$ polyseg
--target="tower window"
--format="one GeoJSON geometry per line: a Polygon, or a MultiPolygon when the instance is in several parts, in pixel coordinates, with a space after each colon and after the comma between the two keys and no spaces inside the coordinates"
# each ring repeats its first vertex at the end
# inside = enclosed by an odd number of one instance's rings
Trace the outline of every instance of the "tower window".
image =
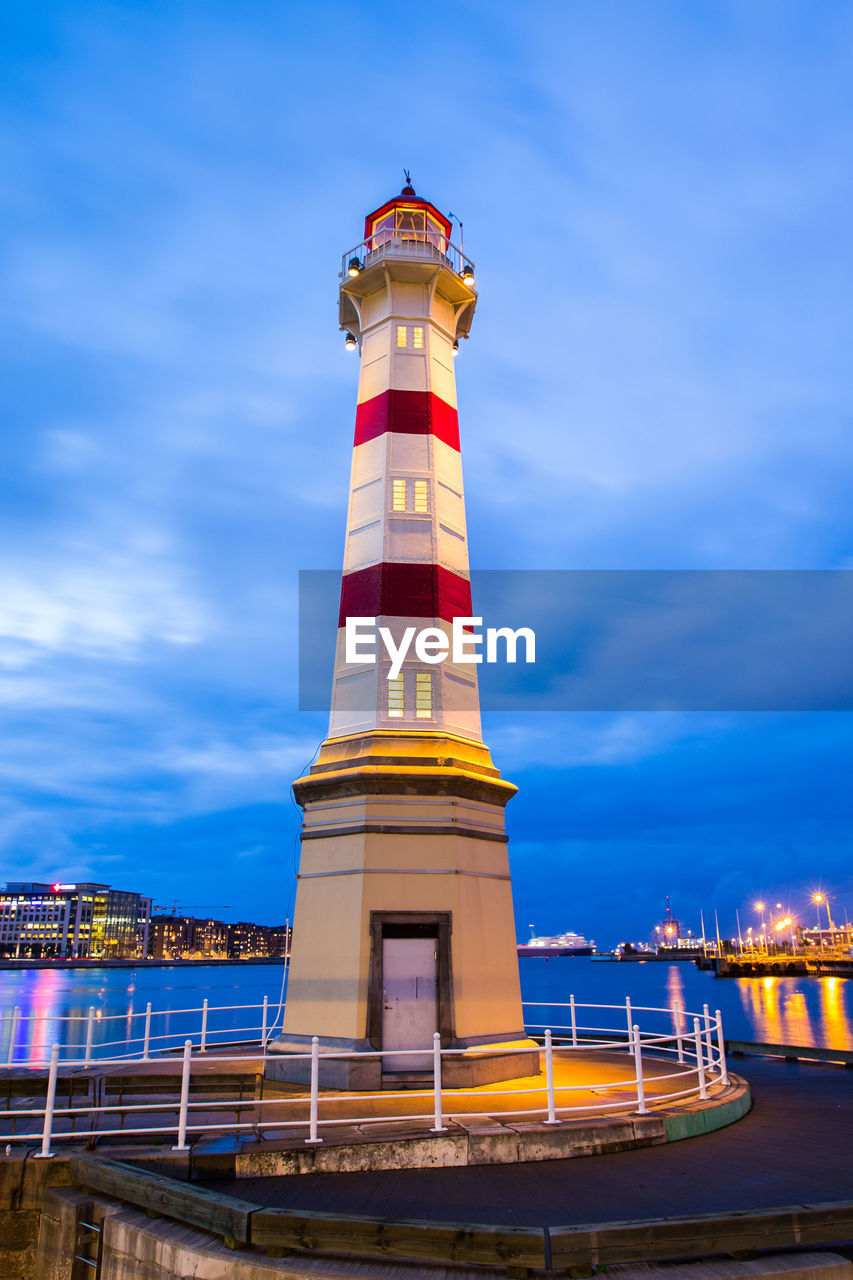
{"type": "Polygon", "coordinates": [[[424,349],[424,329],[420,326],[415,326],[413,329],[413,345],[414,349],[424,349]]]}
{"type": "Polygon", "coordinates": [[[414,490],[414,504],[413,508],[416,513],[428,513],[429,509],[429,497],[428,482],[425,480],[416,480],[413,482],[414,490]]]}
{"type": "Polygon", "coordinates": [[[387,713],[389,718],[402,718],[404,714],[404,678],[402,674],[397,677],[387,681],[388,690],[387,695],[387,713]]]}
{"type": "Polygon", "coordinates": [[[398,348],[407,348],[407,326],[403,325],[398,325],[396,331],[397,335],[396,340],[396,344],[398,348]]]}
{"type": "Polygon", "coordinates": [[[392,482],[392,511],[406,511],[406,483],[405,479],[394,479],[392,482]]]}
{"type": "Polygon", "coordinates": [[[416,718],[432,718],[433,713],[432,672],[416,672],[415,709],[416,718]]]}

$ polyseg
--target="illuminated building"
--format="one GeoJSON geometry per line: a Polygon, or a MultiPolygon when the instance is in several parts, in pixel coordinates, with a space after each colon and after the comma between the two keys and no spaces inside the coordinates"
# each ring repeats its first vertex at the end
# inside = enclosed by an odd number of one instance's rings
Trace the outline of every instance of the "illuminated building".
{"type": "Polygon", "coordinates": [[[147,954],[151,900],[135,893],[96,883],[52,884],[11,882],[0,896],[0,955],[18,958],[76,958],[119,959],[140,957],[147,954]]]}
{"type": "Polygon", "coordinates": [[[538,1070],[538,1054],[524,1033],[504,813],[517,788],[501,778],[481,737],[476,666],[458,659],[433,664],[411,653],[394,676],[386,653],[369,664],[347,661],[344,624],[353,617],[375,620],[399,645],[406,628],[433,629],[442,645],[451,637],[453,618],[470,618],[472,609],[454,360],[461,339],[467,338],[477,301],[472,263],[450,243],[451,221],[409,185],[367,217],[364,243],[343,257],[339,316],[348,349],[359,349],[361,358],[329,735],[308,774],[293,785],[304,816],[291,965],[283,1030],[266,1068],[277,1079],[300,1079],[306,1064],[288,1059],[288,1053],[304,1054],[315,1034],[326,1050],[401,1050],[400,1058],[339,1060],[323,1067],[324,1078],[363,1088],[395,1083],[400,1074],[431,1070],[434,1032],[445,1049],[479,1047],[480,1057],[444,1059],[458,1082],[506,1079],[538,1070]],[[510,1046],[530,1050],[523,1057],[500,1052],[510,1046]]]}
{"type": "Polygon", "coordinates": [[[214,959],[231,958],[238,959],[283,957],[286,951],[288,932],[287,925],[267,926],[244,921],[229,924],[221,921],[173,915],[155,915],[151,917],[149,955],[157,959],[214,959]]]}

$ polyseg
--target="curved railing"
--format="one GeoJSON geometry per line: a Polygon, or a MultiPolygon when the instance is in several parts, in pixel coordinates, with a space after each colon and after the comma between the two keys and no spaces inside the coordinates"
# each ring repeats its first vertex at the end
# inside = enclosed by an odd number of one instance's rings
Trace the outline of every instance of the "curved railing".
{"type": "MultiPolygon", "coordinates": [[[[58,1140],[120,1136],[132,1131],[134,1137],[175,1136],[175,1150],[187,1150],[189,1135],[245,1132],[300,1136],[308,1143],[323,1142],[321,1131],[347,1125],[431,1119],[431,1132],[443,1132],[452,1116],[472,1113],[471,1095],[482,1097],[482,1088],[448,1087],[441,1082],[446,1057],[482,1056],[483,1049],[443,1049],[437,1032],[431,1047],[431,1084],[420,1090],[344,1093],[320,1087],[322,1063],[384,1059],[385,1051],[325,1053],[315,1036],[309,1053],[287,1055],[290,1062],[304,1061],[307,1084],[304,1094],[265,1098],[258,1088],[274,1024],[269,1022],[269,1001],[262,1005],[241,1007],[262,1010],[260,1033],[253,1041],[231,1042],[231,1054],[210,1040],[210,1007],[183,1012],[203,1015],[197,1038],[185,1037],[172,1078],[149,1066],[133,1077],[117,1075],[119,1069],[163,1059],[175,1047],[153,1050],[151,1035],[143,1052],[95,1059],[90,1039],[82,1056],[60,1058],[62,1046],[53,1043],[47,1062],[27,1064],[49,1068],[21,1081],[22,1072],[0,1073],[0,1097],[6,1088],[6,1110],[0,1114],[0,1143],[41,1141],[41,1155],[47,1158],[58,1140]],[[238,1096],[199,1099],[196,1090],[209,1090],[212,1069],[230,1068],[236,1094],[240,1075],[256,1082],[250,1098],[241,1083],[238,1096]],[[159,1092],[159,1099],[133,1104],[105,1100],[130,1078],[137,1097],[159,1092]],[[39,1089],[44,1093],[44,1106],[13,1106],[15,1096],[26,1104],[39,1099],[39,1089]],[[400,1113],[369,1104],[407,1102],[400,1113]],[[57,1089],[67,1095],[67,1105],[57,1106],[57,1089]],[[219,1116],[236,1112],[236,1120],[226,1121],[219,1116]],[[86,1095],[75,1104],[75,1091],[86,1095]]],[[[676,1004],[669,1008],[577,1003],[572,997],[567,1005],[552,1002],[524,1005],[527,1010],[563,1010],[564,1024],[528,1023],[527,1033],[540,1044],[540,1080],[535,1076],[510,1083],[508,1087],[488,1086],[488,1114],[539,1120],[547,1125],[594,1114],[627,1111],[644,1115],[654,1106],[708,1096],[711,1088],[728,1084],[721,1015],[704,1006],[701,1014],[684,1011],[676,1004]],[[614,1080],[595,1075],[582,1055],[592,1050],[626,1054],[628,1071],[614,1080]],[[577,1016],[589,1010],[619,1013],[625,1022],[619,1027],[585,1026],[577,1016]],[[663,1015],[671,1020],[672,1031],[643,1030],[635,1019],[663,1015]],[[595,1089],[595,1102],[584,1102],[571,1096],[595,1089]]],[[[395,1059],[424,1056],[423,1049],[386,1051],[395,1059]]],[[[501,1055],[530,1054],[530,1046],[501,1048],[501,1055]]],[[[219,1091],[227,1094],[232,1082],[219,1075],[219,1091]]]]}
{"type": "Polygon", "coordinates": [[[352,274],[358,275],[364,269],[389,257],[402,257],[439,262],[460,276],[466,269],[473,276],[474,263],[443,234],[435,231],[411,230],[389,228],[376,232],[343,255],[340,277],[344,278],[352,274]]]}

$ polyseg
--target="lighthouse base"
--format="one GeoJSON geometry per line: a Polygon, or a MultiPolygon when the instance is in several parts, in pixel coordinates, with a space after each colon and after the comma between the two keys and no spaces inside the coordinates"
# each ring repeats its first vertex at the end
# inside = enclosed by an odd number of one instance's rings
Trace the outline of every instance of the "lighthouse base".
{"type": "MultiPolygon", "coordinates": [[[[441,1066],[443,1089],[472,1088],[540,1074],[540,1048],[533,1040],[520,1036],[474,1046],[454,1045],[448,1050],[443,1050],[441,1066]]],[[[321,1088],[341,1089],[354,1092],[432,1087],[432,1070],[394,1071],[383,1070],[381,1056],[369,1056],[375,1052],[367,1041],[348,1041],[334,1037],[319,1037],[319,1084],[321,1088]]],[[[264,1080],[309,1086],[311,1075],[310,1051],[311,1036],[286,1035],[270,1044],[264,1068],[264,1080]]]]}

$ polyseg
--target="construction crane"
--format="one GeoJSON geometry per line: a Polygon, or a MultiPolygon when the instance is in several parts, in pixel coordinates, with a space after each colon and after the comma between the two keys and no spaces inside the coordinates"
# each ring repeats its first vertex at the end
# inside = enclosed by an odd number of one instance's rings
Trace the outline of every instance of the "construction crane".
{"type": "Polygon", "coordinates": [[[200,909],[204,908],[209,910],[214,909],[219,910],[232,909],[233,904],[192,904],[180,903],[176,898],[172,903],[171,910],[167,904],[152,904],[152,910],[159,911],[169,911],[173,916],[178,914],[177,906],[181,906],[182,911],[189,908],[200,909]]]}

